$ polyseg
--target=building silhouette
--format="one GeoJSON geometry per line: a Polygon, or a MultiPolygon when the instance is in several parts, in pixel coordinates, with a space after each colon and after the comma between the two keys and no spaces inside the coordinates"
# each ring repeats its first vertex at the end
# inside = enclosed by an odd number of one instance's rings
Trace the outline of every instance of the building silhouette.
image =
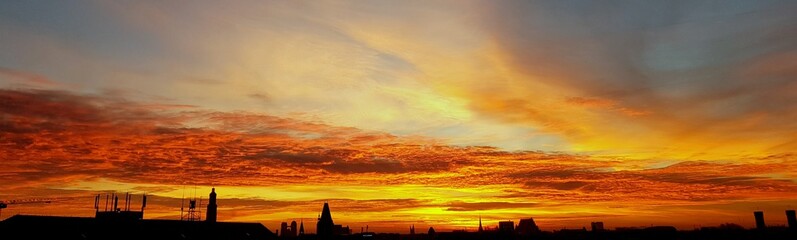
{"type": "Polygon", "coordinates": [[[119,207],[119,196],[115,194],[106,194],[105,204],[103,210],[100,210],[101,195],[96,195],[94,207],[95,209],[95,218],[98,219],[110,221],[131,221],[143,219],[144,211],[147,200],[146,194],[142,196],[142,203],[140,211],[131,210],[131,203],[133,196],[129,194],[125,194],[124,202],[122,207],[119,207]]]}
{"type": "Polygon", "coordinates": [[[216,198],[217,194],[215,192],[215,188],[211,188],[213,189],[209,195],[209,202],[207,206],[206,217],[206,221],[209,222],[216,222],[217,220],[217,202],[216,198]]]}
{"type": "Polygon", "coordinates": [[[297,221],[283,222],[275,235],[260,223],[215,222],[216,196],[215,189],[211,190],[206,221],[159,220],[143,219],[143,212],[146,206],[146,195],[142,198],[140,211],[131,210],[132,195],[127,194],[122,197],[109,194],[105,196],[105,204],[101,205],[101,195],[95,196],[95,217],[69,217],[16,215],[0,222],[0,239],[170,239],[278,239],[278,235],[284,239],[334,239],[338,240],[359,239],[390,240],[459,240],[502,239],[510,240],[531,239],[569,240],[592,239],[633,240],[641,239],[662,240],[678,239],[685,240],[755,240],[759,239],[776,240],[797,240],[797,221],[794,210],[785,210],[789,227],[777,226],[765,227],[763,211],[755,211],[756,229],[748,229],[736,224],[728,223],[715,227],[703,227],[692,230],[679,230],[672,226],[630,227],[618,227],[613,230],[605,230],[603,222],[591,222],[591,232],[585,228],[541,232],[533,218],[521,219],[516,226],[513,221],[500,221],[497,229],[484,226],[479,215],[479,232],[470,232],[463,230],[457,230],[436,232],[433,227],[429,227],[428,234],[416,234],[414,223],[410,227],[410,234],[386,233],[378,233],[365,231],[353,235],[349,226],[335,225],[332,219],[329,204],[325,202],[318,220],[318,234],[305,235],[303,220],[297,225],[297,221]]]}
{"type": "Polygon", "coordinates": [[[279,232],[279,236],[284,238],[287,237],[288,237],[289,231],[287,222],[282,222],[280,228],[279,232]]]}
{"type": "Polygon", "coordinates": [[[591,231],[595,232],[604,231],[604,226],[603,222],[591,222],[591,231]]]}
{"type": "Polygon", "coordinates": [[[523,235],[532,234],[540,232],[540,230],[533,219],[534,218],[529,218],[525,219],[520,219],[516,229],[518,233],[523,235]]]}
{"type": "Polygon", "coordinates": [[[499,224],[499,232],[509,233],[514,232],[515,228],[514,223],[513,221],[500,221],[499,224]]]}
{"type": "Polygon", "coordinates": [[[297,236],[297,233],[304,234],[303,225],[303,223],[301,229],[297,229],[297,223],[293,220],[290,225],[286,222],[282,222],[280,226],[280,231],[279,229],[278,235],[283,238],[293,238],[297,236]]]}
{"type": "MultiPolygon", "coordinates": [[[[126,194],[123,198],[109,194],[105,198],[105,205],[100,207],[101,195],[95,196],[95,217],[72,217],[16,215],[0,222],[0,238],[5,239],[171,239],[196,239],[200,240],[223,239],[235,240],[240,239],[278,239],[275,235],[260,223],[223,222],[171,220],[149,219],[143,219],[143,213],[146,206],[147,198],[145,194],[142,198],[140,211],[131,210],[132,195],[126,194]]],[[[211,193],[211,199],[215,200],[215,193],[211,193]]]]}
{"type": "Polygon", "coordinates": [[[328,203],[326,201],[323,206],[322,212],[318,219],[316,231],[319,239],[330,239],[333,235],[334,222],[333,221],[328,203]]]}
{"type": "Polygon", "coordinates": [[[240,239],[276,239],[278,238],[260,223],[247,223],[225,222],[212,223],[199,221],[193,221],[143,219],[131,221],[110,221],[87,217],[34,216],[26,215],[17,215],[0,222],[0,228],[4,240],[25,239],[141,239],[198,239],[202,240],[221,239],[235,240],[240,239]]]}
{"type": "Polygon", "coordinates": [[[294,219],[294,221],[291,222],[290,229],[290,236],[292,237],[296,237],[297,235],[297,224],[294,219]]]}
{"type": "Polygon", "coordinates": [[[764,220],[764,216],[762,211],[755,211],[754,214],[756,224],[756,228],[759,229],[765,229],[766,227],[764,220]]]}
{"type": "Polygon", "coordinates": [[[332,233],[334,236],[343,235],[349,235],[351,234],[351,230],[348,225],[344,227],[341,225],[333,225],[333,229],[332,233]]]}

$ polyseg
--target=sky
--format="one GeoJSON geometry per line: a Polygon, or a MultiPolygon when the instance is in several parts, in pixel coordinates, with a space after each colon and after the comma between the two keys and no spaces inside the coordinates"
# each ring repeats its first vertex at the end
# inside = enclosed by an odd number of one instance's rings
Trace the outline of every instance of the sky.
{"type": "Polygon", "coordinates": [[[498,221],[532,217],[543,230],[583,227],[600,220],[608,227],[670,225],[685,229],[731,222],[752,228],[752,211],[763,210],[768,225],[786,225],[784,210],[797,207],[797,46],[797,1],[190,1],[1,1],[0,7],[0,200],[51,199],[50,204],[13,204],[3,210],[0,220],[18,213],[92,217],[95,194],[135,193],[133,206],[139,206],[141,193],[149,196],[145,218],[178,219],[182,197],[206,197],[213,186],[219,195],[219,221],[262,222],[273,231],[284,221],[307,222],[306,229],[312,233],[323,203],[329,201],[335,223],[382,232],[409,232],[409,227],[476,230],[480,215],[486,227],[495,227],[498,221]]]}

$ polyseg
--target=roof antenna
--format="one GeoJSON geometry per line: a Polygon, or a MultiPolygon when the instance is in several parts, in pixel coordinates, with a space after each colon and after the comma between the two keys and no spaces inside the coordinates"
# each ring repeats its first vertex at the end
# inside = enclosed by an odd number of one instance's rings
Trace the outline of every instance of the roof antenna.
{"type": "Polygon", "coordinates": [[[146,192],[144,195],[143,193],[142,201],[141,212],[143,213],[144,210],[146,206],[147,201],[147,197],[146,192]]]}
{"type": "Polygon", "coordinates": [[[183,219],[184,208],[185,192],[185,185],[182,192],[181,202],[180,217],[181,222],[183,219]]]}

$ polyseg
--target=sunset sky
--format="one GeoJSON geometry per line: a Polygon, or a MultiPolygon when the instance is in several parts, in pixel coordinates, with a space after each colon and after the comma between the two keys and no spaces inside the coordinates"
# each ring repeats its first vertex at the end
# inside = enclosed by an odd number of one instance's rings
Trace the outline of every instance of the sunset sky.
{"type": "Polygon", "coordinates": [[[0,1],[0,201],[53,197],[51,204],[16,204],[2,210],[1,220],[18,213],[92,217],[95,194],[134,192],[133,207],[140,206],[140,193],[150,196],[145,218],[179,219],[181,197],[206,197],[213,186],[219,195],[219,221],[261,222],[274,231],[280,222],[304,219],[307,232],[315,232],[315,222],[325,200],[330,203],[334,223],[381,232],[408,232],[410,225],[447,231],[455,229],[477,230],[479,215],[486,226],[495,227],[498,221],[532,217],[543,230],[584,227],[593,221],[604,221],[607,227],[669,225],[684,229],[730,222],[753,227],[753,210],[764,210],[768,225],[786,225],[784,210],[797,207],[797,1],[237,1],[66,1],[0,1]]]}

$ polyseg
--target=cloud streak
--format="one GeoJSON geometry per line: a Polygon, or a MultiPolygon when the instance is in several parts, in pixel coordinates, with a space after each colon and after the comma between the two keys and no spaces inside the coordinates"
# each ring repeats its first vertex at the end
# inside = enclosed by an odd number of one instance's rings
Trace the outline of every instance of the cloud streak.
{"type": "MultiPolygon", "coordinates": [[[[462,147],[446,145],[429,138],[400,136],[259,114],[214,112],[197,109],[150,107],[157,104],[138,103],[103,95],[83,95],[62,91],[32,90],[1,90],[0,116],[3,177],[6,189],[21,193],[47,193],[54,188],[91,190],[73,185],[79,183],[108,187],[91,187],[96,191],[113,190],[113,186],[91,182],[109,181],[140,186],[132,191],[175,197],[175,190],[186,184],[235,189],[271,186],[276,188],[254,195],[254,201],[229,199],[225,207],[231,212],[228,219],[266,219],[270,216],[311,215],[320,200],[330,199],[347,220],[357,222],[371,221],[347,213],[367,212],[380,221],[395,220],[389,214],[410,215],[431,214],[442,219],[468,218],[473,214],[503,214],[520,217],[535,209],[544,218],[558,214],[545,212],[603,204],[683,205],[765,201],[793,199],[797,190],[793,174],[787,170],[796,168],[794,155],[776,155],[765,158],[750,159],[748,163],[684,162],[664,167],[639,167],[618,159],[595,158],[590,156],[526,151],[510,152],[491,147],[462,147]],[[289,191],[298,186],[332,188],[344,195],[338,200],[319,189],[272,195],[268,191],[289,191]],[[308,196],[299,202],[291,199],[293,194],[308,196]],[[397,197],[380,200],[378,192],[397,197]],[[480,194],[480,188],[492,189],[480,194]],[[373,194],[357,188],[371,189],[373,194]]],[[[170,217],[166,207],[159,207],[155,215],[170,217]]],[[[603,214],[603,210],[589,210],[583,214],[603,214]]],[[[465,223],[448,222],[451,226],[465,223]]]]}
{"type": "Polygon", "coordinates": [[[616,152],[627,155],[686,158],[720,159],[730,157],[734,154],[757,156],[789,151],[796,126],[783,121],[794,117],[792,111],[795,95],[784,91],[793,88],[794,71],[788,70],[797,47],[794,43],[797,36],[792,30],[795,17],[787,13],[797,5],[768,2],[746,5],[686,2],[601,4],[564,2],[548,3],[513,2],[486,6],[490,21],[484,22],[496,41],[499,63],[512,70],[518,80],[496,86],[488,94],[469,87],[478,85],[465,84],[464,97],[473,101],[472,109],[510,121],[534,124],[564,135],[580,149],[616,152]],[[530,92],[538,92],[538,97],[524,97],[530,92]],[[553,95],[539,91],[559,92],[553,95]],[[656,146],[671,146],[673,150],[656,146]],[[715,10],[705,15],[707,9],[715,10]]]}
{"type": "MultiPolygon", "coordinates": [[[[188,188],[220,187],[224,220],[263,221],[272,224],[288,219],[316,216],[319,201],[331,200],[337,221],[403,230],[412,222],[460,229],[475,226],[479,214],[488,221],[532,216],[548,229],[605,218],[608,225],[669,224],[692,228],[693,223],[725,223],[747,218],[753,207],[776,211],[795,203],[795,152],[797,145],[795,63],[795,4],[788,1],[724,2],[667,1],[659,3],[624,1],[608,4],[579,1],[533,2],[428,2],[421,5],[390,2],[269,1],[243,4],[204,2],[187,7],[182,4],[137,1],[106,3],[45,4],[34,2],[0,3],[0,136],[0,180],[5,188],[2,199],[60,195],[75,197],[114,190],[153,194],[152,218],[175,218],[174,204],[188,188]]],[[[59,202],[68,208],[16,206],[25,211],[79,215],[84,199],[59,202]]]]}

